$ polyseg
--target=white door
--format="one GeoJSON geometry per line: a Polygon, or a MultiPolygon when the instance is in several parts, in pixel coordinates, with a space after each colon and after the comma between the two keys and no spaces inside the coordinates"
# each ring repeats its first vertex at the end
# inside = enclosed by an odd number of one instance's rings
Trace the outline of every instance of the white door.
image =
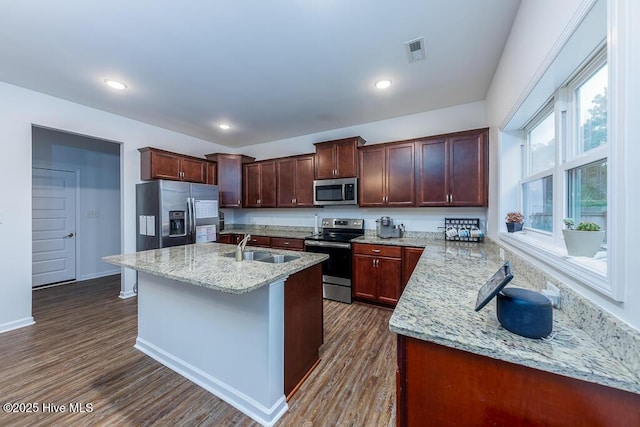
{"type": "Polygon", "coordinates": [[[74,172],[33,168],[32,195],[32,286],[75,280],[76,240],[75,236],[76,230],[76,176],[74,172]]]}

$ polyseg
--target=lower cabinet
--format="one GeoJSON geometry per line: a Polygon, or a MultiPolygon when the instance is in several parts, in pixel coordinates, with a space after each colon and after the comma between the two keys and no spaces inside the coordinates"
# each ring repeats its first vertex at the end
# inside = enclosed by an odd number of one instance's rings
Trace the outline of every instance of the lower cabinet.
{"type": "Polygon", "coordinates": [[[424,250],[423,248],[417,247],[402,247],[402,291],[407,284],[424,250]]]}
{"type": "MultiPolygon", "coordinates": [[[[247,244],[247,246],[271,248],[276,249],[282,249],[296,251],[304,251],[304,240],[302,239],[262,236],[256,235],[252,235],[247,244]]],[[[231,233],[229,234],[223,234],[219,235],[217,241],[218,243],[237,244],[244,238],[244,234],[231,233]]]]}
{"type": "Polygon", "coordinates": [[[219,234],[217,240],[218,243],[233,244],[238,244],[242,238],[243,235],[239,234],[219,234]]]}
{"type": "Polygon", "coordinates": [[[466,426],[481,425],[514,426],[640,426],[640,395],[523,366],[409,337],[398,335],[397,346],[397,403],[396,426],[407,427],[430,425],[439,426],[466,426]]]}
{"type": "Polygon", "coordinates": [[[401,294],[402,248],[395,246],[389,246],[365,244],[353,244],[353,296],[359,299],[394,306],[397,302],[401,294]]]}

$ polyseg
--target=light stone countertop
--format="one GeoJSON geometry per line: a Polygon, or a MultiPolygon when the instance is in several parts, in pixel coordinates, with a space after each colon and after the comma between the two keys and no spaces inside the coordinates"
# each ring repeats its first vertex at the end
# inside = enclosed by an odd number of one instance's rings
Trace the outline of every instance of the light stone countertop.
{"type": "Polygon", "coordinates": [[[219,233],[222,235],[229,234],[249,234],[257,236],[264,236],[280,238],[303,239],[312,235],[313,235],[313,231],[300,231],[296,230],[276,229],[266,229],[244,228],[237,229],[226,229],[219,233]]]}
{"type": "Polygon", "coordinates": [[[236,294],[246,293],[279,280],[328,259],[328,255],[275,249],[255,249],[272,253],[298,256],[299,258],[285,263],[275,264],[257,261],[247,261],[237,262],[234,257],[225,257],[224,254],[234,253],[236,245],[211,243],[194,244],[104,257],[103,261],[154,275],[224,292],[236,294]]]}
{"type": "MultiPolygon", "coordinates": [[[[477,243],[447,242],[442,239],[383,239],[364,237],[353,242],[407,246],[421,246],[425,249],[390,319],[390,330],[398,334],[533,368],[640,394],[640,376],[611,355],[607,350],[581,329],[561,310],[553,309],[553,332],[559,332],[555,339],[548,341],[525,338],[512,333],[501,327],[497,319],[495,298],[479,312],[475,311],[477,292],[504,262],[499,258],[498,246],[492,243],[477,243]]],[[[506,286],[534,289],[514,269],[514,279],[506,286]]]]}

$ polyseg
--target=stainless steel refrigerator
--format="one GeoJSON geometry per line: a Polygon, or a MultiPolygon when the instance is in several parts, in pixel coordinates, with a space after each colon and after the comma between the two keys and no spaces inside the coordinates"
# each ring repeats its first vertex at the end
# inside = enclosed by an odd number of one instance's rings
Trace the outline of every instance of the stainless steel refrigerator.
{"type": "Polygon", "coordinates": [[[138,251],[212,241],[216,240],[219,224],[218,186],[190,183],[175,181],[155,180],[136,185],[137,247],[138,251]]]}

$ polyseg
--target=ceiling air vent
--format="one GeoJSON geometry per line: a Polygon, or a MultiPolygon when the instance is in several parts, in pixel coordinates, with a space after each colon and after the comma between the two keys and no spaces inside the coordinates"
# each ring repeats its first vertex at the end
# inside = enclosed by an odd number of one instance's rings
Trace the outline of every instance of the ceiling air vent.
{"type": "Polygon", "coordinates": [[[421,37],[416,39],[405,42],[405,44],[408,56],[408,59],[410,63],[418,61],[425,59],[426,55],[424,45],[424,39],[425,38],[421,37]]]}

